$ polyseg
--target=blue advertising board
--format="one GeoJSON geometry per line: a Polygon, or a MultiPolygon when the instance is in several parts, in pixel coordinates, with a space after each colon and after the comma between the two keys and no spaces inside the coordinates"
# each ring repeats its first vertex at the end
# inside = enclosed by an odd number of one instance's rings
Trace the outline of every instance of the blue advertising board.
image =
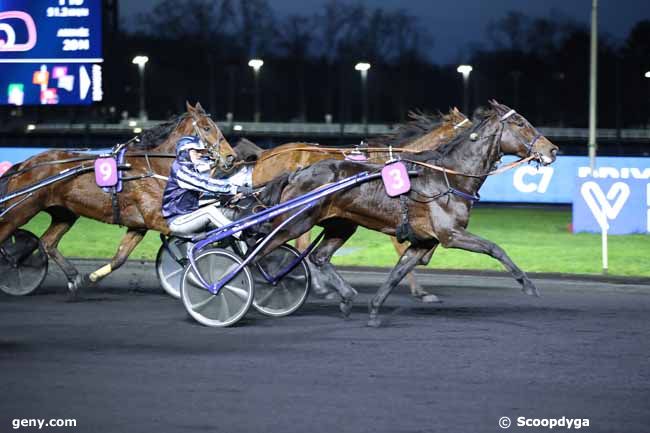
{"type": "Polygon", "coordinates": [[[612,234],[650,233],[650,180],[632,179],[592,178],[576,178],[576,186],[574,190],[573,215],[573,232],[599,232],[603,231],[612,234]]]}
{"type": "MultiPolygon", "coordinates": [[[[588,157],[576,156],[559,156],[554,164],[538,168],[535,164],[523,165],[499,175],[489,177],[481,189],[482,201],[487,202],[551,203],[564,204],[569,204],[573,202],[576,184],[575,179],[592,177],[588,157]]],[[[599,178],[622,179],[650,179],[650,158],[638,157],[597,157],[593,177],[599,178]]],[[[512,162],[516,158],[504,158],[504,163],[512,162]]]]}
{"type": "Polygon", "coordinates": [[[0,104],[19,105],[84,105],[102,100],[102,4],[101,0],[0,0],[0,104]]]}

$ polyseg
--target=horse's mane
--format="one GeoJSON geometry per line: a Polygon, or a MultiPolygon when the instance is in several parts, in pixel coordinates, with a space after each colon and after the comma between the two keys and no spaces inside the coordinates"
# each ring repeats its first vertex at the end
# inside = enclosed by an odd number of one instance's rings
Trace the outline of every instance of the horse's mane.
{"type": "Polygon", "coordinates": [[[182,114],[173,117],[169,120],[156,126],[147,129],[142,132],[140,136],[140,141],[133,144],[134,147],[140,149],[151,149],[157,147],[162,144],[177,127],[182,120],[188,115],[186,114],[182,114]]]}
{"type": "Polygon", "coordinates": [[[368,140],[368,144],[372,147],[379,146],[383,146],[402,147],[428,134],[441,126],[441,124],[447,120],[448,116],[441,113],[427,113],[419,111],[410,111],[408,115],[410,120],[395,127],[393,131],[384,135],[374,138],[368,140]]]}
{"type": "Polygon", "coordinates": [[[236,144],[233,149],[237,155],[238,159],[249,162],[256,161],[260,157],[264,150],[251,141],[246,138],[240,138],[236,144]]]}
{"type": "Polygon", "coordinates": [[[492,109],[486,108],[480,108],[475,111],[472,121],[472,126],[462,131],[458,134],[450,141],[433,150],[427,150],[413,154],[408,158],[413,160],[423,162],[423,161],[440,159],[446,156],[458,145],[469,140],[471,134],[480,132],[485,127],[485,123],[497,112],[492,109]]]}

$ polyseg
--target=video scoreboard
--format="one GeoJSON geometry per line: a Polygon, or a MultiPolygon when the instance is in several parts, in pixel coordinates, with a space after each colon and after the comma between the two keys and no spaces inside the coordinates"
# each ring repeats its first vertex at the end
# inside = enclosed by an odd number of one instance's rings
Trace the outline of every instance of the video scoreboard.
{"type": "Polygon", "coordinates": [[[103,100],[102,79],[102,0],[0,0],[0,105],[85,105],[103,100]]]}

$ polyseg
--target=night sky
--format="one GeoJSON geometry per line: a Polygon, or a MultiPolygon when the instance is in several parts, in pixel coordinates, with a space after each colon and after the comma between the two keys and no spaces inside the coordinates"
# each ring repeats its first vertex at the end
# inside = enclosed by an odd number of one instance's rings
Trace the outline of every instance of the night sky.
{"type": "MultiPolygon", "coordinates": [[[[381,7],[387,9],[406,9],[410,14],[420,17],[423,25],[427,27],[434,40],[430,51],[432,60],[438,63],[449,63],[461,61],[471,44],[478,43],[486,36],[486,27],[490,22],[503,16],[509,11],[519,11],[531,16],[540,16],[545,17],[563,15],[588,25],[590,21],[591,0],[452,0],[445,1],[426,0],[358,0],[353,3],[361,3],[373,7],[381,7]]],[[[622,41],[636,22],[643,19],[650,19],[650,0],[599,0],[599,23],[601,32],[608,34],[616,41],[622,41]]],[[[327,0],[270,0],[269,3],[280,17],[296,13],[308,15],[320,10],[327,0]]],[[[148,0],[128,1],[122,0],[120,6],[122,25],[133,29],[133,20],[126,17],[132,17],[139,12],[145,12],[156,4],[156,0],[148,0]]]]}

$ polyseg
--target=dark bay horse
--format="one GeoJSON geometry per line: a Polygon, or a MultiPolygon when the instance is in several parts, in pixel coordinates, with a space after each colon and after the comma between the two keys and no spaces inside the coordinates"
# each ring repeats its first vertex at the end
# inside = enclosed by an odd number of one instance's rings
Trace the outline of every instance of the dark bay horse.
{"type": "MultiPolygon", "coordinates": [[[[175,153],[175,146],[181,136],[197,134],[201,137],[218,162],[218,169],[226,172],[232,170],[237,156],[218,127],[198,103],[195,108],[187,103],[187,113],[144,132],[140,138],[140,142],[128,144],[124,161],[132,167],[123,174],[134,179],[124,182],[123,191],[117,195],[119,211],[119,221],[115,221],[115,211],[111,194],[105,192],[96,185],[93,172],[88,172],[50,185],[38,190],[5,215],[0,223],[0,243],[42,210],[51,215],[51,223],[41,238],[45,251],[61,268],[69,281],[69,288],[73,293],[87,284],[98,281],[122,265],[144,236],[147,230],[154,230],[166,234],[170,231],[161,213],[162,195],[175,153]],[[90,274],[81,276],[77,270],[58,250],[58,243],[77,220],[80,215],[106,223],[124,225],[127,231],[110,263],[90,274]]],[[[63,170],[77,167],[80,163],[92,166],[94,156],[70,151],[49,151],[37,155],[13,167],[0,178],[0,194],[5,194],[36,183],[63,170]]],[[[22,199],[18,198],[7,203],[7,208],[22,199]]]]}
{"type": "MultiPolygon", "coordinates": [[[[452,139],[460,132],[468,128],[472,125],[470,120],[454,106],[447,114],[431,115],[419,113],[410,113],[410,121],[397,126],[391,133],[368,141],[369,150],[368,155],[369,162],[382,163],[389,159],[390,155],[387,148],[391,147],[411,152],[417,152],[427,150],[433,150],[452,139]]],[[[312,165],[319,161],[330,159],[343,160],[346,156],[345,151],[328,148],[324,148],[308,143],[298,143],[286,143],[267,151],[260,152],[253,170],[253,181],[254,185],[264,184],[289,171],[294,171],[312,165]]],[[[414,274],[410,271],[407,277],[412,295],[426,302],[438,302],[437,296],[427,292],[418,284],[414,274]]],[[[305,233],[296,240],[298,249],[303,250],[309,243],[309,233],[305,233]]],[[[391,237],[394,247],[400,257],[408,246],[397,241],[395,237],[391,237]]],[[[241,143],[245,146],[255,146],[250,143],[241,143]]],[[[246,155],[239,155],[240,159],[246,159],[246,155]]],[[[240,143],[234,149],[239,152],[240,143]]]]}
{"type": "MultiPolygon", "coordinates": [[[[427,151],[405,157],[412,167],[424,168],[419,176],[412,178],[412,190],[406,194],[410,225],[413,232],[413,240],[369,305],[370,315],[369,326],[380,326],[379,309],[393,289],[415,265],[428,263],[438,245],[486,254],[500,261],[521,285],[524,292],[530,295],[538,295],[537,288],[524,272],[517,266],[499,246],[467,231],[473,200],[489,173],[504,155],[517,155],[525,161],[535,160],[544,165],[554,162],[558,148],[540,133],[522,116],[515,111],[494,101],[490,101],[491,108],[475,118],[475,125],[459,134],[455,139],[433,151],[427,151]]],[[[354,232],[358,225],[393,236],[401,222],[401,199],[388,197],[380,181],[370,181],[354,188],[326,197],[299,220],[279,232],[262,253],[270,251],[279,245],[302,234],[318,224],[326,228],[323,240],[311,254],[310,260],[314,275],[321,278],[321,283],[335,288],[342,296],[341,309],[346,316],[351,310],[351,301],[356,293],[335,270],[329,261],[334,253],[354,232]]],[[[380,166],[330,160],[320,162],[294,174],[282,192],[282,202],[296,197],[323,185],[366,171],[378,171],[380,166]]],[[[282,215],[273,222],[277,224],[289,215],[282,215]]]]}

